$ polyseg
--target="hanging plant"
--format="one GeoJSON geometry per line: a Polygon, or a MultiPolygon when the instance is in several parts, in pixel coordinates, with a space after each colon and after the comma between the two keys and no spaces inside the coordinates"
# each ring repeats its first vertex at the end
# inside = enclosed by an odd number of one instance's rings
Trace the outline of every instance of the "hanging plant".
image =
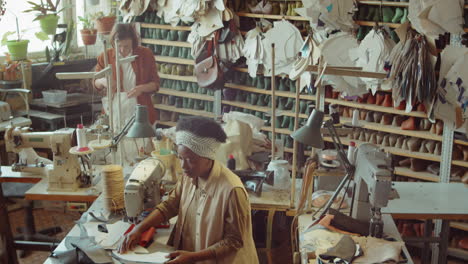
{"type": "Polygon", "coordinates": [[[24,13],[33,12],[37,12],[36,17],[34,21],[39,20],[42,31],[48,35],[53,35],[55,34],[59,18],[61,18],[57,15],[67,7],[57,10],[60,0],[56,0],[55,4],[50,0],[40,0],[40,3],[37,3],[30,1],[27,2],[31,5],[31,8],[27,10],[23,11],[24,13]]]}

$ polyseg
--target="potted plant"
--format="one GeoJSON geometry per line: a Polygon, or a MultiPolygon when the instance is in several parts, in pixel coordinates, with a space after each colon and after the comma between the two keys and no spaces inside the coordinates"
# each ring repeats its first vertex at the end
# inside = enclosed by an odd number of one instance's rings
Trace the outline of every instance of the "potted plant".
{"type": "Polygon", "coordinates": [[[94,45],[96,41],[97,35],[97,31],[94,27],[94,23],[92,21],[89,17],[89,16],[86,15],[83,17],[80,16],[78,17],[81,22],[83,27],[84,28],[80,30],[81,35],[84,45],[94,45]]]}
{"type": "Polygon", "coordinates": [[[109,15],[105,16],[103,12],[96,12],[93,17],[95,21],[97,32],[104,35],[109,34],[113,27],[115,23],[116,17],[114,14],[110,13],[109,15]]]}
{"type": "Polygon", "coordinates": [[[58,13],[60,13],[63,9],[57,11],[57,8],[61,0],[56,0],[55,4],[50,0],[40,0],[40,3],[36,3],[31,1],[28,1],[32,8],[24,11],[25,13],[30,12],[39,12],[34,20],[34,21],[39,20],[42,31],[48,35],[55,35],[59,18],[58,13]]]}
{"type": "Polygon", "coordinates": [[[21,37],[19,29],[18,18],[16,18],[16,27],[17,29],[16,34],[17,38],[14,40],[9,40],[9,36],[15,35],[15,31],[9,31],[4,33],[4,34],[1,41],[2,46],[6,45],[10,54],[11,58],[11,60],[23,60],[27,58],[27,51],[29,40],[25,40],[21,39],[21,37]]]}

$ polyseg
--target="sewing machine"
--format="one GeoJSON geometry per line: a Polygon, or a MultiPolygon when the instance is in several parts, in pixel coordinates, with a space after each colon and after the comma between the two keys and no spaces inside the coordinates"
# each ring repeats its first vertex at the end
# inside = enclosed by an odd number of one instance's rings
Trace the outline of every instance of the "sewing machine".
{"type": "Polygon", "coordinates": [[[124,194],[125,205],[127,216],[131,219],[135,219],[144,210],[155,206],[160,203],[161,196],[160,193],[160,183],[165,173],[165,166],[160,160],[150,157],[140,162],[133,171],[125,185],[124,194]]]}
{"type": "Polygon", "coordinates": [[[37,174],[47,176],[48,182],[48,191],[75,191],[80,187],[86,187],[91,181],[89,176],[82,172],[77,156],[69,153],[72,144],[74,129],[65,129],[52,132],[30,132],[29,128],[9,127],[5,132],[5,142],[7,151],[19,154],[19,158],[18,162],[12,165],[12,171],[37,174]],[[38,157],[33,148],[42,148],[51,149],[53,154],[53,161],[49,161],[38,157]]]}
{"type": "Polygon", "coordinates": [[[356,184],[355,194],[355,198],[353,206],[352,217],[359,220],[370,221],[370,236],[381,237],[383,230],[383,223],[380,209],[387,206],[391,190],[392,165],[390,156],[382,151],[377,146],[370,144],[363,144],[359,146],[357,153],[354,180],[356,184]]]}

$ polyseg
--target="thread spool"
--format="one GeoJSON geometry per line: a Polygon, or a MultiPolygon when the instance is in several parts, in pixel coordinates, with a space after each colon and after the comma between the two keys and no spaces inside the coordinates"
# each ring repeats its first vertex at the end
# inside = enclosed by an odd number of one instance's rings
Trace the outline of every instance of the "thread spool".
{"type": "Polygon", "coordinates": [[[103,167],[101,174],[102,178],[102,196],[104,200],[104,207],[106,211],[111,212],[116,212],[125,208],[124,195],[124,185],[123,168],[118,165],[108,165],[103,167]]]}
{"type": "Polygon", "coordinates": [[[77,126],[76,133],[77,137],[78,151],[88,151],[89,149],[87,146],[86,136],[84,128],[82,124],[78,124],[77,126]]]}

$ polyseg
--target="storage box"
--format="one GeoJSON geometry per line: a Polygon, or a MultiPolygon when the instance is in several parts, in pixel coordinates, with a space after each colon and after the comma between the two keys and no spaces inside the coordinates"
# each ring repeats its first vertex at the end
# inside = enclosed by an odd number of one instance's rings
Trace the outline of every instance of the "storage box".
{"type": "Polygon", "coordinates": [[[58,103],[62,103],[66,102],[67,95],[67,91],[63,90],[48,90],[42,92],[43,98],[45,103],[52,103],[56,104],[58,103]]]}

